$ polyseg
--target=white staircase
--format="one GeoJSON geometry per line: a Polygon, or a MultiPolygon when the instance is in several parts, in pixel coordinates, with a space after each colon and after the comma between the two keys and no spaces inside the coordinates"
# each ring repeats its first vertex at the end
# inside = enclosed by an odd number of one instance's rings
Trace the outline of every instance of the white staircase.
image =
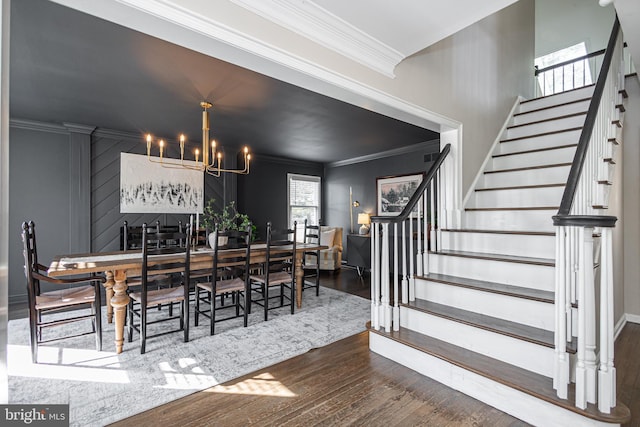
{"type": "MultiPolygon", "coordinates": [[[[552,217],[558,210],[594,86],[590,86],[552,96],[521,102],[513,115],[467,200],[461,228],[439,230],[438,249],[425,256],[424,269],[415,279],[415,299],[404,298],[399,310],[400,326],[397,330],[371,328],[370,345],[372,350],[532,424],[548,426],[589,425],[616,425],[624,420],[625,408],[613,408],[610,414],[600,413],[593,403],[580,410],[573,404],[571,386],[568,399],[559,399],[553,387],[554,361],[556,238],[552,217]]],[[[576,364],[575,341],[568,346],[571,367],[576,364]]]]}

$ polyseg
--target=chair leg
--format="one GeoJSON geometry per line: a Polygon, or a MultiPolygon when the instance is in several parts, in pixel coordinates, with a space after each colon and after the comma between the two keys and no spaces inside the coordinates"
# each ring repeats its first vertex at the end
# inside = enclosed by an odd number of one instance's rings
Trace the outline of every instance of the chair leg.
{"type": "Polygon", "coordinates": [[[140,338],[141,350],[141,354],[144,354],[146,349],[146,325],[147,307],[143,307],[141,303],[140,324],[140,338]]]}
{"type": "Polygon", "coordinates": [[[280,307],[284,306],[284,284],[280,284],[280,307]]]}
{"type": "Polygon", "coordinates": [[[34,364],[37,363],[38,343],[37,330],[38,316],[35,311],[35,309],[30,309],[30,335],[31,347],[32,361],[34,364]]]}
{"type": "Polygon", "coordinates": [[[101,322],[102,309],[100,287],[100,285],[96,285],[96,294],[95,311],[96,341],[96,346],[98,351],[102,351],[102,320],[101,322]]]}
{"type": "Polygon", "coordinates": [[[240,293],[239,291],[235,291],[233,294],[233,301],[235,301],[235,305],[236,317],[239,317],[240,309],[240,293]]]}
{"type": "Polygon", "coordinates": [[[295,300],[295,285],[293,281],[292,281],[290,285],[290,300],[291,312],[292,316],[294,314],[295,300]]]}
{"type": "Polygon", "coordinates": [[[127,338],[128,342],[132,342],[133,328],[133,304],[135,303],[131,299],[127,307],[127,318],[128,322],[127,333],[127,338]]]}
{"type": "Polygon", "coordinates": [[[264,321],[268,321],[268,307],[269,303],[268,299],[269,295],[269,291],[268,287],[266,283],[264,283],[260,286],[262,286],[262,290],[264,307],[264,321]]]}
{"type": "MultiPolygon", "coordinates": [[[[244,302],[245,306],[243,311],[244,323],[244,327],[248,327],[248,315],[247,306],[251,304],[250,300],[251,300],[250,296],[247,294],[249,294],[245,289],[244,296],[244,302]]],[[[240,296],[238,292],[238,300],[240,296]]]]}
{"type": "Polygon", "coordinates": [[[195,292],[195,307],[194,320],[194,324],[196,327],[199,326],[199,320],[200,300],[200,288],[196,285],[195,292]]]}
{"type": "Polygon", "coordinates": [[[318,268],[316,270],[316,296],[319,296],[319,290],[320,278],[320,274],[319,265],[318,268]]]}
{"type": "Polygon", "coordinates": [[[215,311],[216,297],[214,292],[211,293],[210,306],[210,335],[214,335],[215,331],[215,311]]]}

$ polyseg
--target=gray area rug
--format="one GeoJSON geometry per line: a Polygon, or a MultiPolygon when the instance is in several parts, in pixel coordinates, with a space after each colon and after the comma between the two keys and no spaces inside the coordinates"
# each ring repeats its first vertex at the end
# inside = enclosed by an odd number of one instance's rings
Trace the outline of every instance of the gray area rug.
{"type": "MultiPolygon", "coordinates": [[[[52,343],[39,347],[39,364],[31,364],[27,319],[11,320],[8,326],[9,403],[42,404],[68,403],[70,407],[70,425],[75,426],[102,426],[206,388],[222,383],[304,353],[365,330],[365,325],[370,315],[370,300],[322,287],[318,298],[309,289],[304,295],[302,308],[291,315],[288,307],[270,311],[268,322],[263,321],[261,307],[254,307],[247,329],[242,326],[242,318],[216,324],[216,335],[209,336],[209,320],[201,317],[200,327],[193,327],[193,309],[191,313],[190,343],[182,343],[182,333],[175,333],[147,340],[147,352],[141,356],[137,333],[132,343],[125,342],[123,354],[115,354],[113,343],[113,325],[103,320],[103,352],[96,352],[93,335],[52,343]]],[[[86,323],[78,322],[51,330],[88,327],[86,323]]],[[[155,327],[176,327],[170,322],[163,322],[155,327]]]]}

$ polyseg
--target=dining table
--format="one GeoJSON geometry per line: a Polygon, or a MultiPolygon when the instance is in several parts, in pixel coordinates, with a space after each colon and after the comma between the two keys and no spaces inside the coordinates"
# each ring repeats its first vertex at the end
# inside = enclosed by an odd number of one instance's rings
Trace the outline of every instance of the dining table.
{"type": "MultiPolygon", "coordinates": [[[[142,250],[136,250],[120,251],[62,255],[55,256],[48,269],[48,274],[53,277],[60,277],[93,273],[104,273],[106,280],[104,284],[106,295],[107,322],[112,323],[115,317],[115,348],[117,355],[123,351],[126,310],[130,299],[127,292],[127,277],[141,276],[142,264],[142,250]]],[[[311,243],[296,243],[296,251],[294,263],[296,295],[296,308],[302,308],[302,293],[304,277],[303,260],[305,252],[315,251],[328,248],[322,245],[311,243]]],[[[197,247],[191,251],[190,266],[191,270],[201,270],[212,267],[213,249],[206,247],[197,247]]],[[[250,251],[251,264],[257,264],[266,261],[267,245],[263,243],[251,244],[250,251]]],[[[219,250],[219,258],[233,258],[244,252],[244,249],[236,249],[231,248],[219,250]]],[[[271,256],[281,253],[291,252],[293,244],[271,246],[270,252],[271,256]]],[[[180,255],[173,254],[153,255],[165,261],[175,258],[179,259],[180,255]]]]}

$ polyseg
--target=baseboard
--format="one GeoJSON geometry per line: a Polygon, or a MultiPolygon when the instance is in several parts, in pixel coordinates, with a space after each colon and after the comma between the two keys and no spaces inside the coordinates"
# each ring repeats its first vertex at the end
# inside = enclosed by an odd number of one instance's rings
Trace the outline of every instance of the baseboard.
{"type": "Polygon", "coordinates": [[[627,314],[623,314],[619,320],[616,324],[614,328],[614,341],[616,340],[623,329],[627,322],[627,314]]]}
{"type": "Polygon", "coordinates": [[[625,316],[626,321],[629,322],[637,324],[640,324],[640,315],[638,315],[626,313],[625,316]]]}

